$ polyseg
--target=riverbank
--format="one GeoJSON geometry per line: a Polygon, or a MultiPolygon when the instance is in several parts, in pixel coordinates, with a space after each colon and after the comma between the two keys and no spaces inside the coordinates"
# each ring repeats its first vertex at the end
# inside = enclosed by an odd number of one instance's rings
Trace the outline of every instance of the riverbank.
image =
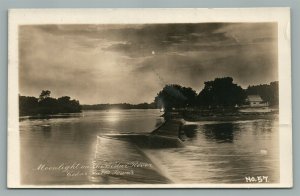
{"type": "Polygon", "coordinates": [[[185,110],[175,110],[171,112],[167,112],[162,115],[165,119],[179,119],[181,118],[187,121],[227,121],[246,120],[267,119],[273,119],[278,117],[279,111],[279,110],[275,108],[271,109],[269,108],[263,109],[257,108],[259,109],[238,109],[232,108],[230,109],[219,109],[185,110]]]}

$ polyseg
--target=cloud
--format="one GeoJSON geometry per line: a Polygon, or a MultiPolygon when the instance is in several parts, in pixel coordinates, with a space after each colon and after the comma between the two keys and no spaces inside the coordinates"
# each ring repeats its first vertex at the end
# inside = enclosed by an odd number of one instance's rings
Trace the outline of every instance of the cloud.
{"type": "Polygon", "coordinates": [[[239,43],[249,43],[261,40],[262,41],[274,41],[274,39],[277,39],[277,23],[228,23],[230,24],[224,26],[216,31],[216,32],[223,33],[228,37],[232,37],[233,39],[238,40],[239,43]]]}
{"type": "Polygon", "coordinates": [[[203,86],[204,81],[212,80],[216,77],[230,76],[234,77],[235,81],[245,87],[250,84],[268,83],[277,79],[277,25],[273,23],[203,23],[199,24],[155,24],[133,25],[44,25],[20,26],[20,94],[38,96],[41,90],[46,89],[52,90],[53,96],[68,95],[78,99],[83,103],[114,103],[123,102],[136,103],[153,101],[155,95],[165,84],[174,83],[192,87],[199,92],[203,86]]]}

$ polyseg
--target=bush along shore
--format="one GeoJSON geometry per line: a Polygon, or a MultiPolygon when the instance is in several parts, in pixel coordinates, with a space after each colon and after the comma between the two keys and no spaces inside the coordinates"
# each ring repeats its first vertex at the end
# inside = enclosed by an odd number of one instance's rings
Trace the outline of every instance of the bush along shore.
{"type": "Polygon", "coordinates": [[[50,115],[64,113],[80,113],[81,111],[81,106],[78,100],[71,99],[69,96],[65,96],[55,99],[57,98],[50,97],[51,92],[48,90],[43,90],[40,95],[39,98],[27,96],[23,96],[19,95],[19,115],[21,116],[38,115],[50,115]]]}
{"type": "Polygon", "coordinates": [[[267,119],[271,119],[278,118],[278,108],[265,108],[265,112],[263,109],[259,111],[252,110],[246,111],[247,110],[244,111],[239,108],[215,108],[213,109],[177,109],[170,111],[166,111],[162,116],[166,119],[183,119],[187,121],[229,121],[244,120],[267,119]]]}

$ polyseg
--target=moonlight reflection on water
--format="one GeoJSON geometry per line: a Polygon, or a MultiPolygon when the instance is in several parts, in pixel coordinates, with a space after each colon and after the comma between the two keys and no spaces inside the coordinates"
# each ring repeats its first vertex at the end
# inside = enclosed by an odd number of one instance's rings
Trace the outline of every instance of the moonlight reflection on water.
{"type": "Polygon", "coordinates": [[[213,121],[191,123],[183,128],[184,132],[183,139],[184,147],[149,149],[138,148],[133,142],[116,139],[102,139],[106,134],[139,133],[148,133],[163,123],[159,110],[114,110],[112,111],[84,111],[82,115],[77,115],[66,118],[40,119],[23,119],[20,123],[21,157],[21,173],[22,183],[35,185],[42,184],[120,184],[179,183],[244,183],[247,176],[269,176],[269,182],[279,182],[279,166],[278,121],[277,116],[272,120],[261,120],[226,122],[211,122],[213,121]],[[107,163],[107,161],[125,164],[135,162],[151,164],[151,167],[130,167],[126,169],[114,168],[113,172],[119,172],[118,175],[97,175],[101,170],[93,168],[82,168],[76,172],[80,174],[71,177],[62,172],[40,171],[33,170],[41,164],[53,165],[78,163],[85,166],[107,163]],[[132,173],[122,174],[132,169],[132,173]]]}

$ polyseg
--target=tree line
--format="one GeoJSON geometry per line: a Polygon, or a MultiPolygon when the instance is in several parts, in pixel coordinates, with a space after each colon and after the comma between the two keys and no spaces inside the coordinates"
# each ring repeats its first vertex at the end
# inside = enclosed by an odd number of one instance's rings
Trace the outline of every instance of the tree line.
{"type": "Polygon", "coordinates": [[[156,106],[154,102],[150,103],[146,103],[134,104],[125,103],[109,104],[102,104],[86,105],[82,105],[82,109],[85,110],[102,110],[119,109],[156,109],[156,106]]]}
{"type": "Polygon", "coordinates": [[[198,93],[190,87],[185,87],[178,84],[168,84],[159,92],[157,94],[152,103],[128,104],[130,103],[106,104],[84,105],[80,105],[79,101],[72,99],[68,96],[64,96],[57,99],[50,97],[51,92],[48,90],[43,90],[38,98],[19,95],[19,111],[20,115],[52,114],[63,113],[72,113],[81,112],[81,110],[98,110],[121,109],[150,109],[163,108],[166,110],[170,110],[173,108],[207,108],[230,107],[240,106],[244,104],[246,99],[247,95],[259,95],[264,102],[268,102],[270,106],[278,106],[279,100],[278,82],[272,82],[269,84],[264,84],[249,86],[245,89],[233,82],[233,78],[229,77],[225,77],[221,78],[216,78],[213,80],[204,82],[204,88],[198,93]]]}
{"type": "Polygon", "coordinates": [[[47,90],[43,90],[39,96],[38,98],[30,96],[23,96],[19,95],[19,112],[20,116],[29,115],[35,115],[39,114],[44,115],[48,114],[69,113],[76,113],[81,112],[82,108],[78,100],[71,99],[69,96],[63,96],[59,98],[55,99],[57,98],[50,97],[51,91],[47,90]]]}
{"type": "Polygon", "coordinates": [[[270,106],[278,106],[279,102],[278,86],[278,82],[272,82],[269,84],[258,85],[254,86],[249,86],[246,90],[237,84],[233,83],[233,78],[229,77],[224,77],[222,78],[217,78],[212,81],[208,81],[204,82],[204,88],[197,94],[195,90],[189,87],[185,87],[177,84],[173,84],[167,85],[158,93],[154,100],[154,102],[158,108],[164,108],[165,110],[169,110],[173,108],[187,108],[185,107],[201,108],[210,107],[208,108],[219,107],[232,107],[244,105],[247,95],[259,95],[264,102],[268,102],[270,106]]]}

